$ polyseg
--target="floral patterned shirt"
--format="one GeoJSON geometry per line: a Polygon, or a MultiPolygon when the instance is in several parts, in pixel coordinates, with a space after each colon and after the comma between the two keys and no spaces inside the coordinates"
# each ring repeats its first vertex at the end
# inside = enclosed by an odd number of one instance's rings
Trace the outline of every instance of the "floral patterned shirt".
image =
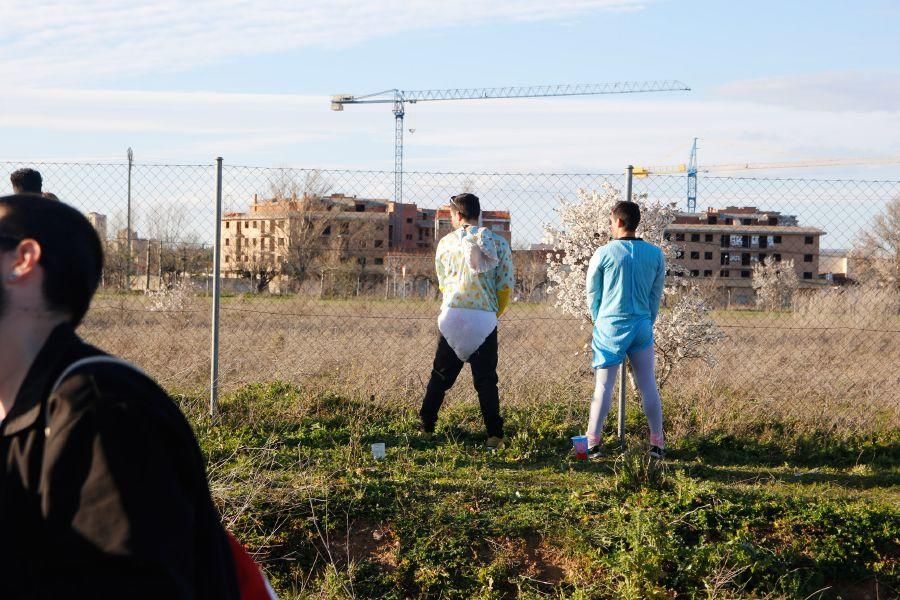
{"type": "Polygon", "coordinates": [[[462,308],[488,311],[496,313],[500,310],[499,294],[505,291],[508,295],[514,288],[515,280],[511,249],[508,242],[502,237],[486,229],[480,229],[466,225],[443,237],[438,245],[435,258],[435,264],[439,285],[443,295],[443,306],[453,308],[462,308]],[[473,236],[477,231],[488,243],[493,242],[498,262],[497,266],[484,272],[477,272],[469,266],[466,244],[463,240],[467,236],[473,236]]]}

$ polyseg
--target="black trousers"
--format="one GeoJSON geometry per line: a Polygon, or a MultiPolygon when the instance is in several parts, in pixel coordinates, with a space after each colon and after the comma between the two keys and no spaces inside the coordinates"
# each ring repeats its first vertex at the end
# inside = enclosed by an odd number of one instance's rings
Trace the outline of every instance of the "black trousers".
{"type": "MultiPolygon", "coordinates": [[[[471,366],[474,386],[478,394],[481,411],[489,437],[503,437],[503,420],[500,414],[497,370],[498,358],[498,338],[496,328],[467,361],[471,366]]],[[[422,404],[420,415],[424,430],[433,433],[439,411],[446,394],[454,384],[465,363],[459,359],[444,337],[440,335],[431,375],[422,404]]]]}

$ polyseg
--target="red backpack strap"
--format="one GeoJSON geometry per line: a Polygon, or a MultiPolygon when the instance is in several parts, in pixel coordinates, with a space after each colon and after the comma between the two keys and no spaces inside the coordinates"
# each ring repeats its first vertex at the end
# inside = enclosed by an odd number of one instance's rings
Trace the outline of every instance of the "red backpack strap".
{"type": "Polygon", "coordinates": [[[241,600],[277,600],[277,596],[260,568],[244,548],[230,532],[226,531],[228,538],[236,574],[241,600]]]}

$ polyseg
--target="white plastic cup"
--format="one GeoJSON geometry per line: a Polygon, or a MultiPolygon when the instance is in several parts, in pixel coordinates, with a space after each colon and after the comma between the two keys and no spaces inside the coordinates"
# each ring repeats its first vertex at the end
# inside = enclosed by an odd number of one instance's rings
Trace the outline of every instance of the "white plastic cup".
{"type": "Polygon", "coordinates": [[[386,455],[385,443],[372,443],[371,448],[373,459],[378,460],[384,459],[386,455]]]}

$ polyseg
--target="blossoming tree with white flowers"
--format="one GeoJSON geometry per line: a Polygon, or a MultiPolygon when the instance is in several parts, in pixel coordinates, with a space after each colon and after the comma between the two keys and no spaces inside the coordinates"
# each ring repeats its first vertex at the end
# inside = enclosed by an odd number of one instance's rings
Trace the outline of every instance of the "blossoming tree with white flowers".
{"type": "MultiPolygon", "coordinates": [[[[610,241],[611,237],[609,218],[614,205],[622,196],[621,191],[605,183],[600,191],[579,190],[575,200],[561,199],[557,211],[560,223],[559,227],[547,226],[545,230],[547,242],[552,245],[553,251],[548,254],[548,278],[551,284],[549,290],[555,298],[555,306],[567,313],[590,322],[585,289],[588,262],[598,248],[610,241]]],[[[699,359],[714,365],[713,345],[725,336],[709,316],[710,308],[695,286],[682,285],[680,277],[667,282],[665,294],[678,296],[670,310],[660,312],[654,330],[659,382],[660,387],[679,366],[692,359],[699,359]]],[[[665,238],[665,229],[675,220],[676,212],[675,205],[649,201],[644,194],[633,198],[641,207],[641,221],[636,234],[663,250],[670,273],[679,273],[684,270],[675,261],[678,248],[665,238]]]]}
{"type": "Polygon", "coordinates": [[[756,293],[756,299],[757,305],[765,310],[777,310],[790,307],[794,294],[799,286],[799,279],[796,273],[793,259],[778,262],[769,260],[755,264],[752,270],[752,286],[756,293]]]}

